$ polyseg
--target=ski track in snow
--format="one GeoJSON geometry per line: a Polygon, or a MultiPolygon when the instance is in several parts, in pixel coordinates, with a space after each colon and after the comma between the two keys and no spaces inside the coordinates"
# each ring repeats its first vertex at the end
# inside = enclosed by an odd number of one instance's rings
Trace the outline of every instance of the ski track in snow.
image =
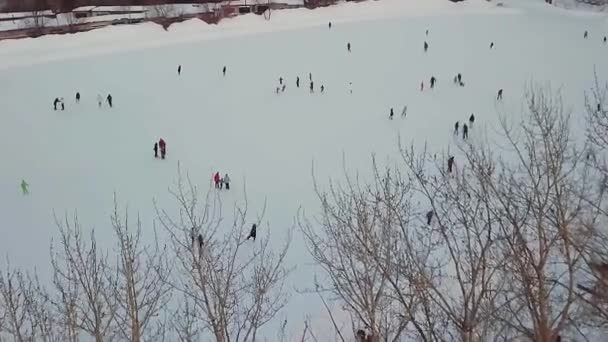
{"type": "MultiPolygon", "coordinates": [[[[0,168],[0,216],[2,220],[0,250],[16,266],[38,270],[43,278],[50,276],[49,241],[57,235],[52,212],[60,216],[77,210],[83,228],[95,228],[99,244],[112,249],[110,219],[115,191],[122,208],[127,204],[132,218],[140,214],[148,242],[152,237],[155,198],[161,206],[173,207],[167,188],[175,183],[178,161],[195,183],[206,189],[215,170],[231,173],[233,190],[222,193],[226,213],[236,201],[242,204],[245,185],[252,222],[266,198],[268,205],[259,233],[270,228],[274,242],[281,243],[301,207],[311,219],[320,209],[312,188],[313,173],[322,186],[330,178],[343,180],[343,170],[370,175],[372,152],[383,165],[399,163],[397,139],[422,147],[426,142],[431,153],[442,154],[455,148],[452,133],[454,121],[466,121],[472,112],[477,117],[472,139],[479,130],[497,127],[497,110],[518,119],[525,85],[532,81],[549,82],[563,94],[565,105],[573,111],[574,124],[583,124],[584,91],[591,87],[595,67],[601,81],[608,79],[608,47],[600,41],[608,32],[605,15],[576,12],[516,0],[506,1],[503,8],[478,0],[456,5],[442,1],[409,1],[384,0],[317,10],[274,11],[270,23],[251,15],[213,26],[191,21],[174,27],[168,32],[150,24],[105,29],[82,34],[0,42],[0,101],[1,105],[0,143],[5,149],[0,168]],[[168,160],[154,160],[152,146],[161,137],[167,141],[168,160]],[[96,95],[112,93],[116,108],[97,109],[96,95]],[[420,81],[427,83],[432,74],[439,79],[435,90],[419,92],[420,81]],[[308,93],[308,72],[312,73],[317,91],[324,84],[326,93],[308,93]],[[66,112],[51,110],[54,97],[66,98],[66,112]],[[288,85],[285,93],[277,95],[273,92],[281,75],[288,85]],[[451,79],[460,71],[467,86],[455,88],[451,79]],[[30,196],[23,196],[19,190],[22,178],[30,184],[30,196]],[[496,105],[495,98],[497,89],[504,88],[504,101],[496,105]],[[404,104],[409,107],[406,120],[399,117],[404,104]],[[81,104],[73,103],[76,90],[82,94],[81,104]],[[396,110],[395,120],[387,120],[391,106],[396,110]],[[429,53],[423,53],[423,41],[429,41],[429,53]],[[176,74],[177,64],[184,66],[181,77],[176,74]],[[346,52],[346,42],[352,42],[352,53],[346,52]],[[221,68],[228,66],[227,77],[222,77],[221,68]],[[584,30],[590,30],[590,39],[583,39],[584,30]],[[300,89],[295,86],[296,75],[301,79],[300,89]],[[353,82],[353,94],[349,94],[349,82],[353,82]],[[489,50],[491,40],[497,47],[489,50]]],[[[307,313],[317,317],[322,310],[315,296],[293,294],[288,308],[264,331],[271,341],[284,317],[293,333],[301,333],[300,323],[307,313]]],[[[301,235],[296,229],[288,261],[290,266],[297,266],[289,281],[293,289],[311,287],[314,272],[301,235]]]]}

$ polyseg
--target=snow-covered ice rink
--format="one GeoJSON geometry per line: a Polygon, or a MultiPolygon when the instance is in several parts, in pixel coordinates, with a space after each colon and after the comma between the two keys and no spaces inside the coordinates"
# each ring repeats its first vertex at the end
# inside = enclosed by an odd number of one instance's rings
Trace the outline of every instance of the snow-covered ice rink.
{"type": "MultiPolygon", "coordinates": [[[[212,172],[230,173],[233,190],[220,194],[226,207],[242,201],[245,186],[252,223],[266,199],[266,215],[259,231],[270,229],[276,242],[281,242],[301,207],[310,218],[320,210],[313,188],[313,172],[322,185],[330,178],[342,180],[344,165],[349,172],[370,173],[372,153],[382,162],[399,162],[398,139],[421,146],[427,143],[433,154],[454,149],[453,124],[475,114],[477,123],[471,139],[481,130],[496,127],[499,111],[519,116],[525,86],[531,82],[548,83],[561,90],[566,105],[581,124],[584,119],[584,92],[592,86],[594,68],[601,80],[608,80],[608,45],[601,41],[608,32],[608,18],[603,14],[569,11],[545,5],[543,1],[505,1],[502,7],[480,0],[457,4],[436,0],[386,0],[344,5],[325,9],[273,12],[270,22],[252,15],[226,21],[215,27],[194,20],[174,26],[167,32],[150,24],[114,27],[82,34],[0,42],[0,241],[0,255],[9,257],[12,265],[37,270],[43,278],[50,276],[49,242],[58,233],[52,217],[77,211],[83,227],[95,228],[99,243],[111,249],[112,232],[109,218],[115,192],[122,207],[141,217],[147,239],[151,239],[155,215],[153,199],[163,206],[174,206],[167,189],[176,181],[178,163],[199,186],[210,187],[212,172]],[[154,159],[153,144],[161,137],[167,142],[167,160],[154,159]],[[114,108],[98,108],[96,96],[113,95],[114,108]],[[65,97],[66,111],[52,111],[55,97],[65,97]],[[280,76],[288,82],[285,93],[275,94],[280,76]],[[22,178],[30,184],[30,196],[23,196],[20,188],[22,178]],[[456,87],[451,79],[460,72],[466,87],[456,87]],[[309,94],[308,72],[315,81],[315,94],[309,94]],[[427,90],[431,75],[439,80],[434,90],[427,90]],[[504,88],[504,101],[496,104],[496,91],[504,88]],[[406,119],[399,117],[404,104],[409,107],[406,119]],[[79,105],[73,100],[77,91],[83,96],[79,105]],[[391,106],[395,111],[395,120],[387,120],[391,106]],[[422,52],[425,39],[430,45],[428,53],[422,52]],[[352,54],[346,51],[347,42],[352,43],[352,54]],[[425,81],[425,92],[420,92],[420,82],[425,81]],[[182,75],[178,77],[177,66],[182,64],[182,75]],[[226,78],[221,72],[224,65],[228,67],[226,78]],[[294,84],[299,75],[300,89],[294,84]]],[[[288,280],[295,290],[313,286],[314,271],[300,233],[296,228],[288,262],[296,268],[288,280]]],[[[314,296],[294,293],[286,310],[278,318],[295,322],[324,311],[314,296]]]]}

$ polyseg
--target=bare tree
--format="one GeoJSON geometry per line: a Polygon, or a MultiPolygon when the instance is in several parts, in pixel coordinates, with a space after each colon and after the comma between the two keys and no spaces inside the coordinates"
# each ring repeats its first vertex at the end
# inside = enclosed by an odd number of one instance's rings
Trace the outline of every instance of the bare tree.
{"type": "MultiPolygon", "coordinates": [[[[157,207],[157,211],[159,220],[171,238],[178,274],[172,285],[190,300],[202,332],[210,334],[219,342],[256,340],[259,329],[275,317],[278,311],[284,307],[288,296],[284,286],[288,271],[284,264],[289,245],[290,237],[282,248],[277,252],[273,251],[270,244],[270,237],[267,230],[252,241],[246,239],[250,229],[247,224],[247,200],[243,208],[235,207],[232,224],[223,225],[221,203],[218,196],[209,192],[202,204],[197,188],[193,186],[188,177],[185,184],[179,170],[177,188],[171,191],[178,204],[179,215],[173,216],[157,207]]],[[[257,217],[256,225],[260,226],[261,217],[257,217]]]]}
{"type": "Polygon", "coordinates": [[[20,270],[11,268],[11,264],[7,261],[6,269],[0,275],[0,311],[3,318],[4,326],[4,332],[16,342],[24,342],[29,341],[35,337],[35,322],[31,320],[29,308],[28,296],[31,292],[31,285],[27,280],[25,276],[20,270]]]}
{"type": "MultiPolygon", "coordinates": [[[[496,318],[503,324],[500,333],[507,337],[519,339],[524,338],[539,341],[553,342],[557,336],[584,336],[580,330],[583,324],[577,290],[577,281],[586,268],[583,250],[591,241],[592,232],[587,228],[598,213],[588,201],[594,191],[589,165],[583,161],[585,155],[571,137],[570,116],[564,109],[559,92],[553,93],[550,89],[538,86],[528,88],[526,96],[527,111],[522,122],[514,127],[504,116],[501,121],[501,131],[509,148],[502,153],[512,156],[512,160],[499,159],[499,174],[486,178],[484,189],[489,195],[488,213],[495,217],[493,228],[498,232],[496,244],[500,251],[497,256],[507,261],[500,268],[505,285],[501,291],[496,318]]],[[[467,161],[479,180],[480,173],[492,174],[491,170],[485,171],[487,166],[476,162],[474,151],[470,148],[467,161]]]]}
{"type": "Polygon", "coordinates": [[[60,295],[56,305],[63,319],[69,341],[78,341],[78,329],[83,330],[99,342],[111,339],[115,331],[114,320],[117,308],[117,299],[114,295],[116,284],[109,281],[108,277],[110,270],[107,259],[107,255],[98,248],[93,229],[87,239],[84,235],[77,216],[75,215],[71,223],[66,216],[64,221],[55,220],[60,233],[59,249],[55,250],[52,243],[51,248],[51,262],[54,273],[54,282],[56,289],[60,295]]]}
{"type": "Polygon", "coordinates": [[[395,271],[392,266],[385,263],[392,257],[383,246],[394,244],[394,234],[390,230],[409,212],[405,211],[396,214],[402,217],[396,218],[391,207],[401,206],[407,199],[407,189],[396,187],[388,169],[385,174],[379,175],[375,166],[376,176],[375,182],[369,185],[360,183],[358,177],[352,180],[345,170],[346,186],[330,184],[328,192],[321,192],[315,179],[315,190],[321,203],[322,213],[319,219],[313,223],[302,213],[297,217],[309,251],[328,279],[316,282],[314,291],[318,293],[329,314],[339,338],[343,341],[350,340],[339,324],[335,320],[321,293],[329,293],[334,301],[338,301],[351,316],[354,324],[352,331],[348,336],[354,336],[357,330],[367,329],[372,338],[388,341],[398,340],[407,322],[397,310],[390,295],[389,277],[391,272],[395,271]]]}
{"type": "Polygon", "coordinates": [[[165,335],[164,321],[158,318],[169,301],[171,294],[171,288],[168,283],[171,272],[171,267],[168,261],[166,246],[160,247],[155,233],[154,245],[146,245],[141,241],[142,235],[141,222],[138,217],[135,230],[131,230],[127,212],[123,221],[119,214],[116,198],[115,205],[111,220],[117,242],[117,251],[118,257],[115,272],[108,277],[108,281],[114,286],[114,295],[118,300],[118,308],[116,312],[115,319],[120,335],[132,342],[137,342],[149,339],[158,339],[165,335]]]}

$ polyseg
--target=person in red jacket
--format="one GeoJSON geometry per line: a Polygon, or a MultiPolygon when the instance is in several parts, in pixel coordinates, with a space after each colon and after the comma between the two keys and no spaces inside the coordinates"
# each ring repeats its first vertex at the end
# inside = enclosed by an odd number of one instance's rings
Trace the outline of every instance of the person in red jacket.
{"type": "Polygon", "coordinates": [[[166,151],[166,145],[165,141],[161,138],[158,143],[159,148],[161,153],[161,159],[165,159],[166,151]]]}
{"type": "Polygon", "coordinates": [[[218,188],[220,188],[221,177],[219,171],[215,173],[214,178],[215,187],[218,188]]]}

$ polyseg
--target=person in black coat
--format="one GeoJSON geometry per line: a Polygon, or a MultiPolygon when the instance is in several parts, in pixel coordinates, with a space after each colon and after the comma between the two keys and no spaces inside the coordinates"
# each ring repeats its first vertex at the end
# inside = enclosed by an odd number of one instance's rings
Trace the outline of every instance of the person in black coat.
{"type": "Polygon", "coordinates": [[[394,111],[392,107],[390,110],[389,119],[392,120],[394,116],[394,111]]]}
{"type": "Polygon", "coordinates": [[[311,81],[310,84],[310,92],[313,93],[314,91],[314,82],[311,81]]]}
{"type": "Polygon", "coordinates": [[[55,112],[57,110],[57,106],[60,101],[59,98],[55,98],[54,102],[53,103],[55,112]]]}
{"type": "Polygon", "coordinates": [[[433,210],[429,210],[431,211],[427,212],[426,216],[427,220],[427,225],[430,225],[432,221],[432,219],[434,215],[434,214],[433,210]]]}
{"type": "Polygon", "coordinates": [[[451,156],[448,160],[448,172],[451,173],[452,173],[454,161],[454,156],[451,156]]]}
{"type": "Polygon", "coordinates": [[[454,126],[454,134],[457,135],[458,135],[459,131],[459,123],[457,120],[454,126]]]}
{"type": "Polygon", "coordinates": [[[465,141],[468,137],[468,127],[465,123],[463,126],[463,139],[465,139],[465,141]]]}
{"type": "Polygon", "coordinates": [[[199,250],[201,250],[203,245],[203,238],[201,234],[199,234],[197,239],[199,247],[199,250]]]}
{"type": "Polygon", "coordinates": [[[179,65],[177,70],[178,74],[178,76],[181,75],[182,66],[180,65],[179,65]]]}
{"type": "Polygon", "coordinates": [[[299,89],[300,82],[299,75],[296,80],[296,85],[299,89]]]}
{"type": "Polygon", "coordinates": [[[433,75],[430,80],[430,87],[433,88],[434,88],[436,81],[436,79],[433,75]]]}
{"type": "Polygon", "coordinates": [[[470,126],[472,127],[474,123],[475,119],[475,117],[473,113],[472,113],[469,119],[470,126]]]}
{"type": "Polygon", "coordinates": [[[503,89],[499,89],[498,93],[497,94],[497,100],[502,100],[503,96],[503,89]]]}
{"type": "Polygon", "coordinates": [[[109,93],[106,99],[108,104],[111,109],[113,105],[111,93],[110,95],[109,93]]]}
{"type": "Polygon", "coordinates": [[[427,52],[429,47],[428,43],[425,41],[424,44],[424,52],[427,52]]]}
{"type": "Polygon", "coordinates": [[[76,95],[76,103],[79,103],[80,101],[80,99],[81,97],[79,92],[77,92],[76,95]]]}
{"type": "Polygon", "coordinates": [[[257,230],[257,226],[255,223],[253,224],[248,237],[247,238],[248,241],[251,238],[253,238],[254,242],[256,240],[257,230]]]}
{"type": "Polygon", "coordinates": [[[158,158],[158,144],[159,143],[155,142],[154,147],[153,149],[155,154],[155,158],[158,158]]]}
{"type": "Polygon", "coordinates": [[[226,72],[227,70],[226,66],[224,66],[222,72],[223,72],[223,76],[226,76],[226,72]]]}
{"type": "Polygon", "coordinates": [[[351,52],[351,44],[349,41],[347,44],[347,48],[348,52],[351,52]]]}

